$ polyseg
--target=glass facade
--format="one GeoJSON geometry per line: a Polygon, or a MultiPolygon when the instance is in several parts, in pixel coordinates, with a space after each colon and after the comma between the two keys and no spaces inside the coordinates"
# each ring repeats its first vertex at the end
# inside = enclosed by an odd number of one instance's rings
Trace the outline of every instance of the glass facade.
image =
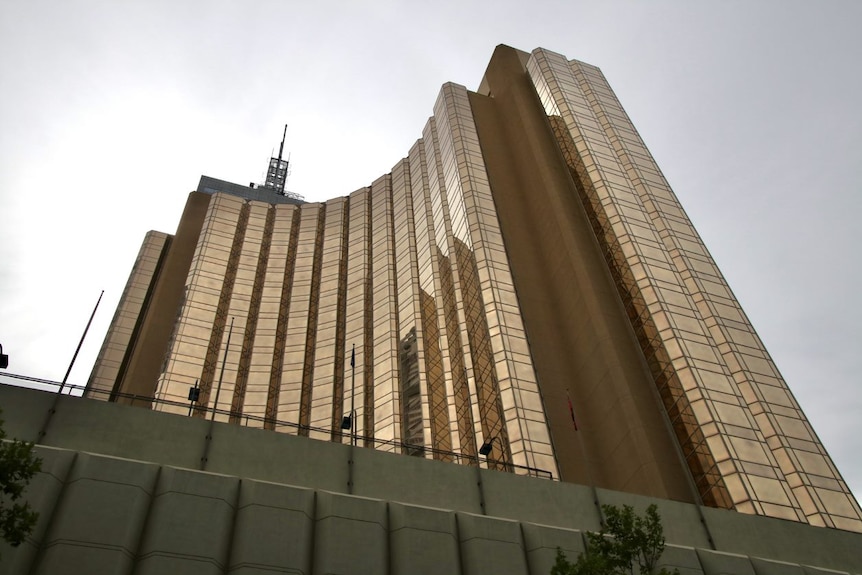
{"type": "Polygon", "coordinates": [[[529,55],[504,47],[497,68],[490,67],[480,95],[450,82],[444,85],[419,139],[391,171],[353,193],[321,203],[269,203],[237,190],[209,194],[178,310],[148,304],[171,236],[148,234],[87,388],[91,396],[122,394],[123,368],[134,353],[135,332],[146,314],[169,314],[174,323],[158,381],[153,383],[153,409],[187,414],[189,387],[201,388],[192,415],[333,441],[347,442],[405,454],[560,478],[560,469],[598,485],[819,525],[862,531],[861,512],[674,195],[598,68],[540,49],[529,55]],[[541,259],[538,250],[560,250],[526,278],[522,262],[541,259]],[[544,202],[531,219],[511,207],[544,202]],[[584,431],[575,423],[572,396],[582,409],[584,431]],[[581,240],[566,231],[583,221],[581,240]],[[576,358],[568,363],[553,358],[569,353],[576,358]]]}
{"type": "Polygon", "coordinates": [[[860,509],[823,448],[687,216],[598,68],[538,48],[532,53],[526,66],[602,249],[701,498],[706,504],[751,513],[855,530],[862,528],[860,509]]]}
{"type": "Polygon", "coordinates": [[[217,419],[346,442],[351,434],[341,429],[342,417],[356,411],[355,432],[366,446],[476,464],[480,445],[490,443],[489,464],[501,469],[534,468],[557,476],[557,469],[503,244],[465,87],[446,84],[421,138],[393,171],[347,197],[298,206],[272,205],[219,192],[212,196],[186,284],[185,295],[156,392],[156,409],[180,412],[189,387],[199,385],[202,394],[194,414],[204,418],[214,407],[217,419]]]}
{"type": "Polygon", "coordinates": [[[146,235],[113,318],[91,375],[88,381],[85,396],[98,399],[114,398],[117,384],[122,381],[130,353],[134,346],[134,335],[152,294],[160,263],[166,249],[170,244],[170,235],[150,230],[146,235]]]}

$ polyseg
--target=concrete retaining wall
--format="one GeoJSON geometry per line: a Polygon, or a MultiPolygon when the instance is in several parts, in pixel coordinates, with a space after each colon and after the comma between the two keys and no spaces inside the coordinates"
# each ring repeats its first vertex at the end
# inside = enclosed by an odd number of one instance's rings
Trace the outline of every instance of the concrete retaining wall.
{"type": "Polygon", "coordinates": [[[659,505],[669,546],[662,561],[685,575],[736,573],[750,575],[821,573],[826,569],[862,574],[862,535],[582,486],[508,474],[155,412],[149,410],[0,385],[0,402],[9,436],[39,441],[43,468],[26,495],[42,516],[30,540],[18,548],[1,547],[0,573],[185,573],[422,574],[548,574],[559,546],[573,558],[584,548],[583,531],[599,529],[601,504],[659,505]]]}

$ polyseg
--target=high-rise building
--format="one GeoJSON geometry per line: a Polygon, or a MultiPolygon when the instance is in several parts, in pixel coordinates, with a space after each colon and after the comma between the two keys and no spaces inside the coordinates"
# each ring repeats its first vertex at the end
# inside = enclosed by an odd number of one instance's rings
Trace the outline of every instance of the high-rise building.
{"type": "Polygon", "coordinates": [[[862,512],[599,69],[539,48],[530,54],[499,46],[476,93],[454,83],[444,85],[422,133],[405,158],[368,186],[322,203],[304,203],[271,189],[240,186],[205,177],[189,198],[175,235],[148,233],[89,381],[86,395],[235,423],[410,454],[554,476],[566,481],[862,532],[862,512]]]}

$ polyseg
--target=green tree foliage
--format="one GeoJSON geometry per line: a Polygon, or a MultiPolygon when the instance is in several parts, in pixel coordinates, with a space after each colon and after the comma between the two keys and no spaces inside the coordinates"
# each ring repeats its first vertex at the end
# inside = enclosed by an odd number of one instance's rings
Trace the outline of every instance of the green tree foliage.
{"type": "Polygon", "coordinates": [[[33,443],[27,443],[16,440],[7,441],[2,419],[0,419],[0,534],[5,541],[14,547],[20,545],[31,532],[38,518],[38,514],[32,510],[29,503],[21,500],[22,495],[31,478],[41,469],[41,460],[33,455],[33,443]]]}
{"type": "Polygon", "coordinates": [[[575,563],[570,563],[558,547],[556,562],[551,571],[552,575],[673,575],[665,569],[655,572],[656,565],[665,547],[665,540],[657,507],[653,504],[647,508],[645,516],[637,515],[631,506],[626,505],[621,509],[611,505],[603,505],[602,509],[606,518],[605,524],[599,533],[587,533],[588,546],[586,551],[580,554],[575,563]]]}

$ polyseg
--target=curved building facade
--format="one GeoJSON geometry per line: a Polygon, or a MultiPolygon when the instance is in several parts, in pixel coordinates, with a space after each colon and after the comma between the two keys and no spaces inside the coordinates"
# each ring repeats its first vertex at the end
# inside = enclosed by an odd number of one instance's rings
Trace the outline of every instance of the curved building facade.
{"type": "Polygon", "coordinates": [[[175,236],[151,231],[145,241],[87,387],[90,396],[317,438],[457,462],[552,476],[566,481],[862,532],[862,513],[660,171],[598,68],[538,48],[530,54],[499,46],[476,93],[456,84],[444,84],[420,138],[388,174],[344,197],[314,204],[205,177],[189,199],[175,236]]]}

